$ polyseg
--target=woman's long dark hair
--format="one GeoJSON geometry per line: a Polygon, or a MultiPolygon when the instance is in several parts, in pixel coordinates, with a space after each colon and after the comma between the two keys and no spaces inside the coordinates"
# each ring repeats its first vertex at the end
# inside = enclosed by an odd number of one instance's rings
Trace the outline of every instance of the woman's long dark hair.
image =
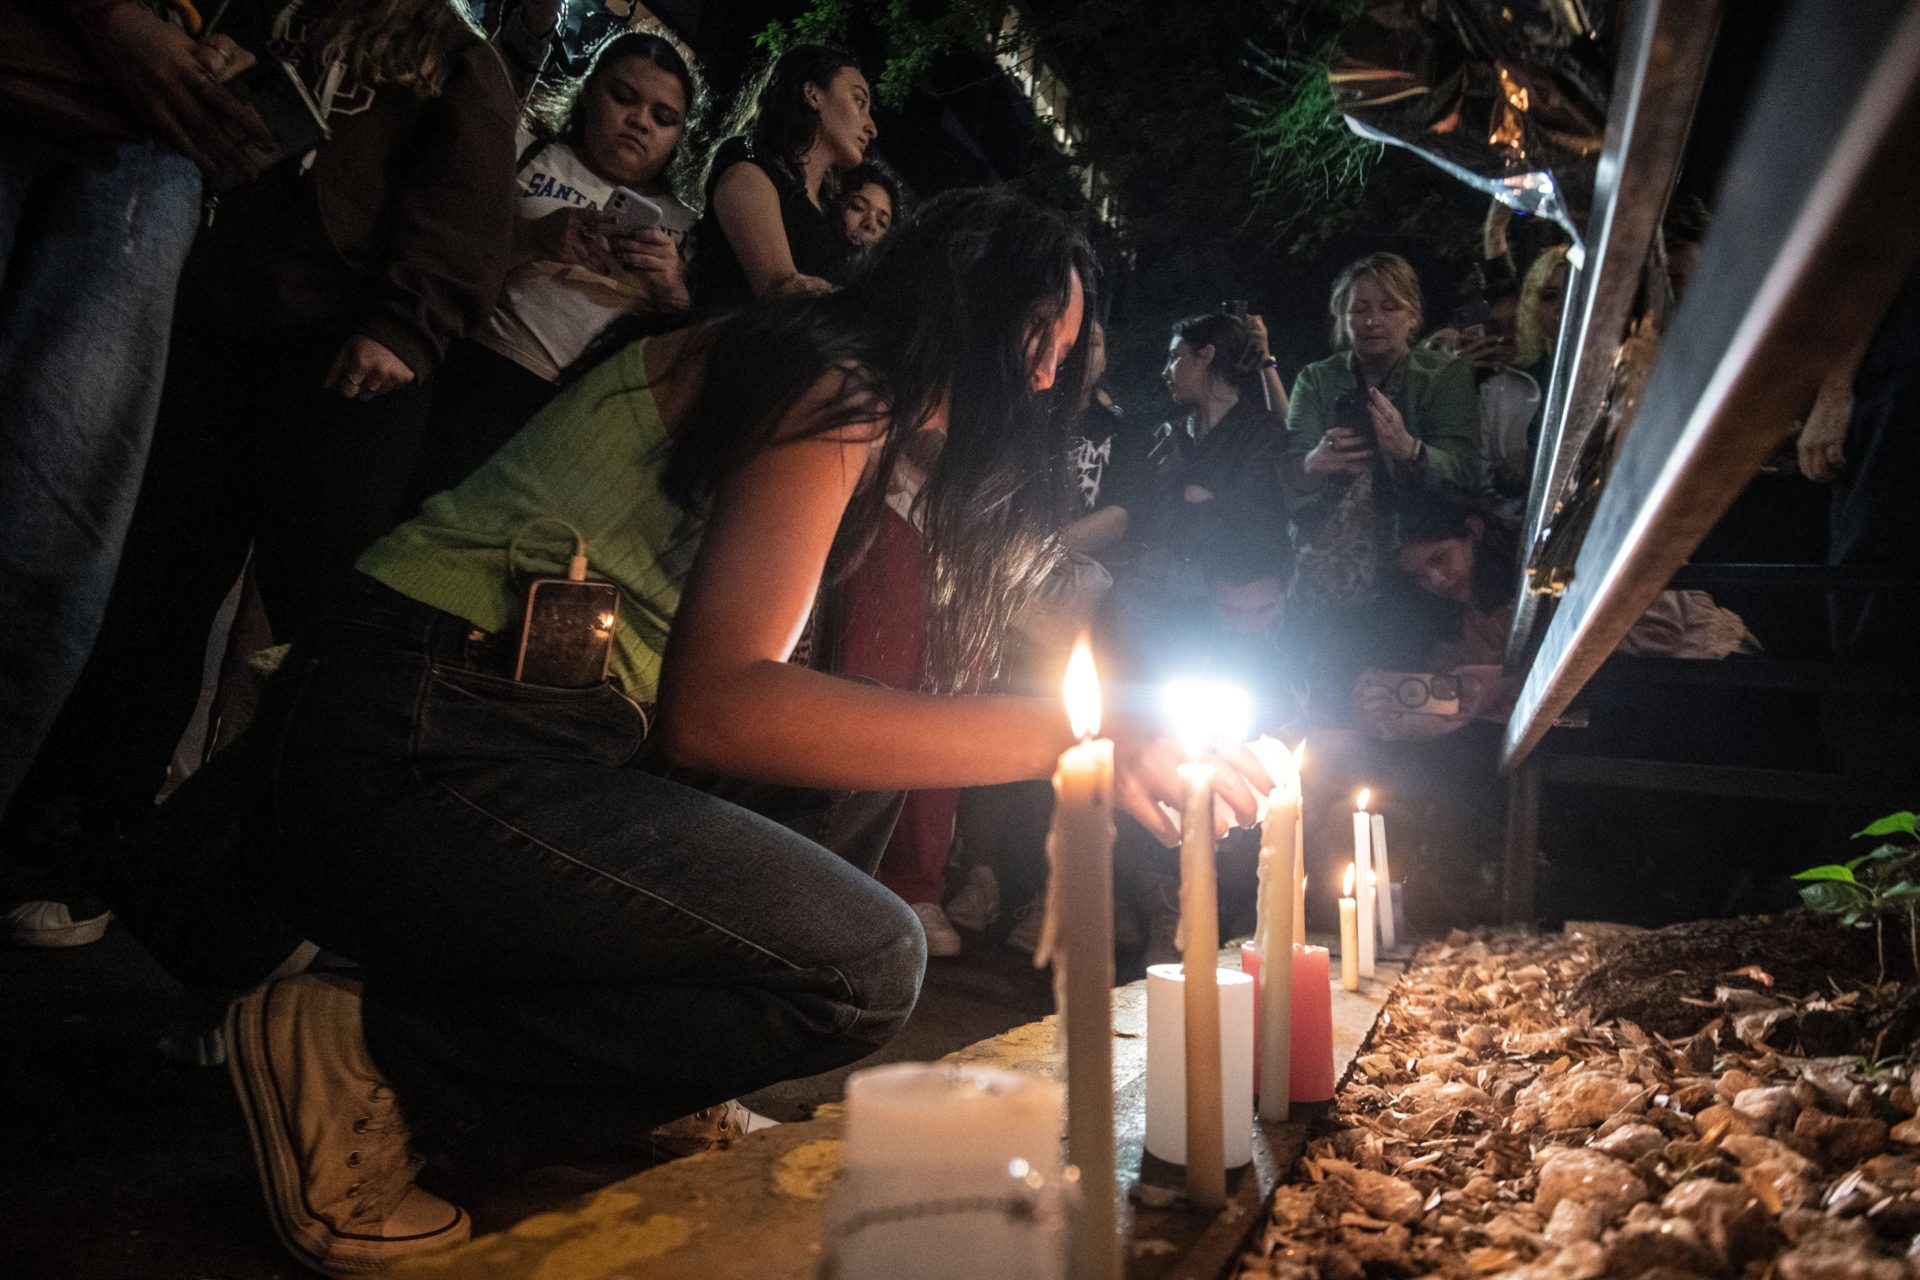
{"type": "MultiPolygon", "coordinates": [[[[1073,405],[1065,392],[1038,394],[1030,390],[1029,341],[1047,334],[1069,307],[1072,277],[1079,274],[1091,313],[1095,263],[1087,244],[1062,215],[1009,192],[978,189],[947,193],[927,203],[894,232],[842,290],[824,296],[770,299],[723,317],[695,340],[707,359],[705,375],[662,476],[665,495],[689,510],[701,510],[724,478],[768,446],[784,417],[823,377],[837,370],[847,374],[841,394],[804,429],[813,435],[877,420],[888,424],[873,483],[855,495],[843,522],[835,569],[859,554],[883,510],[887,477],[915,435],[945,404],[946,440],[915,503],[931,558],[929,671],[936,692],[975,687],[993,672],[1006,623],[1058,557],[1058,534],[1071,507],[1063,444],[1073,405]]],[[[1057,373],[1056,388],[1077,388],[1083,376],[1084,342],[1057,373]]]]}
{"type": "Polygon", "coordinates": [[[1478,520],[1483,529],[1476,545],[1471,587],[1476,606],[1485,611],[1513,602],[1519,570],[1519,537],[1516,529],[1471,503],[1427,495],[1412,500],[1393,512],[1391,545],[1396,553],[1407,546],[1453,539],[1473,539],[1472,521],[1478,520]]]}
{"type": "Polygon", "coordinates": [[[1252,351],[1252,339],[1246,322],[1238,317],[1216,312],[1191,316],[1175,322],[1172,328],[1173,335],[1197,350],[1211,345],[1216,352],[1208,370],[1231,385],[1241,399],[1258,407],[1264,404],[1260,366],[1246,367],[1252,351]]]}
{"type": "Polygon", "coordinates": [[[585,73],[546,92],[528,110],[528,122],[543,139],[585,151],[585,102],[595,81],[629,58],[643,59],[671,75],[681,84],[686,105],[680,137],[661,174],[663,184],[674,197],[686,202],[693,156],[699,155],[699,132],[706,110],[705,82],[673,42],[657,29],[644,28],[615,33],[596,46],[585,73]]]}
{"type": "Polygon", "coordinates": [[[745,86],[718,137],[725,138],[745,134],[757,158],[785,169],[794,180],[799,180],[801,161],[816,139],[820,114],[806,101],[805,86],[810,83],[825,90],[840,70],[859,65],[849,51],[834,45],[804,43],[790,46],[745,86]]]}

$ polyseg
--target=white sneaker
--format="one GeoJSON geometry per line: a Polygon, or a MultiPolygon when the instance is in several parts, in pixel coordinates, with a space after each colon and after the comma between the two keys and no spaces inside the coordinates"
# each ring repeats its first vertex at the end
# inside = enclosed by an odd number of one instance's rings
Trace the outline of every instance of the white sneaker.
{"type": "Polygon", "coordinates": [[[928,955],[934,957],[951,957],[960,955],[962,951],[962,940],[942,907],[936,903],[915,903],[910,905],[921,922],[926,939],[928,955]]]}
{"type": "Polygon", "coordinates": [[[409,1131],[394,1093],[370,1059],[361,1029],[360,984],[336,975],[310,973],[270,983],[232,1002],[225,1024],[228,1065],[245,1118],[271,1220],[282,1241],[305,1264],[329,1275],[355,1275],[382,1270],[397,1262],[466,1241],[472,1232],[466,1212],[415,1185],[422,1161],[411,1149],[409,1131]]]}
{"type": "Polygon", "coordinates": [[[98,941],[105,933],[112,915],[101,902],[82,896],[74,896],[61,899],[20,901],[9,906],[0,917],[0,932],[13,945],[41,948],[61,948],[85,945],[98,941]]]}
{"type": "Polygon", "coordinates": [[[954,927],[974,932],[985,932],[999,916],[999,889],[994,871],[986,865],[975,865],[969,869],[961,888],[945,905],[946,916],[954,927]]]}
{"type": "Polygon", "coordinates": [[[1008,947],[1032,955],[1038,948],[1045,915],[1045,898],[1044,891],[1015,913],[1015,922],[1005,940],[1008,947]]]}

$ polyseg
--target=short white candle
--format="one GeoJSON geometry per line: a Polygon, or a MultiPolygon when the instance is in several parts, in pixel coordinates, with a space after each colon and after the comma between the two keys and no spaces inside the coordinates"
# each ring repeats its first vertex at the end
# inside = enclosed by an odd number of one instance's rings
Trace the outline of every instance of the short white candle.
{"type": "MultiPolygon", "coordinates": [[[[1188,1142],[1183,967],[1169,964],[1149,967],[1147,979],[1148,1013],[1146,1151],[1173,1164],[1187,1164],[1188,1142]]],[[[1222,1014],[1217,1060],[1220,1065],[1217,1120],[1222,1128],[1224,1167],[1236,1168],[1250,1162],[1253,1119],[1253,979],[1237,970],[1221,969],[1214,975],[1222,1014]]]]}
{"type": "Polygon", "coordinates": [[[1343,882],[1343,893],[1338,902],[1340,931],[1342,987],[1350,991],[1358,990],[1360,977],[1358,935],[1355,900],[1353,896],[1355,873],[1353,865],[1349,863],[1343,882]]]}
{"type": "Polygon", "coordinates": [[[1391,949],[1397,947],[1397,922],[1395,918],[1393,884],[1390,868],[1384,814],[1380,812],[1373,812],[1371,822],[1371,853],[1379,887],[1378,902],[1380,939],[1383,948],[1391,949]]]}

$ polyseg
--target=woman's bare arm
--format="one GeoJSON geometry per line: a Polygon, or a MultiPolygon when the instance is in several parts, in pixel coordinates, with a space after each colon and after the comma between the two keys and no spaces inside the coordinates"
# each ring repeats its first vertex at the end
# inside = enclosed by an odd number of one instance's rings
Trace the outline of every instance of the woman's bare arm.
{"type": "MultiPolygon", "coordinates": [[[[728,167],[715,182],[712,200],[715,217],[741,267],[755,298],[809,288],[815,278],[798,273],[780,212],[780,197],[770,178],[756,165],[743,160],[728,167]]],[[[825,281],[816,281],[822,291],[827,287],[825,281]]]]}

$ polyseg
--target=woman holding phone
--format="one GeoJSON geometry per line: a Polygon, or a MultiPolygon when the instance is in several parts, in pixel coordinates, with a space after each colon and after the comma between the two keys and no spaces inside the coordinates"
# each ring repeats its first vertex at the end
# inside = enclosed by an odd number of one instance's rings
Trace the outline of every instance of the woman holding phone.
{"type": "Polygon", "coordinates": [[[1480,487],[1479,404],[1470,366],[1446,352],[1412,346],[1422,324],[1423,300],[1418,277],[1404,257],[1377,252],[1347,265],[1335,280],[1329,304],[1336,354],[1301,370],[1288,409],[1281,473],[1300,499],[1295,505],[1301,583],[1311,599],[1338,606],[1353,605],[1372,596],[1384,537],[1381,525],[1404,500],[1421,493],[1470,499],[1480,487]]]}
{"type": "Polygon", "coordinates": [[[535,106],[519,133],[514,240],[508,275],[496,309],[472,337],[451,349],[434,396],[434,419],[414,493],[419,498],[457,484],[501,445],[553,396],[563,373],[611,323],[633,313],[676,314],[690,307],[685,254],[695,215],[677,196],[684,140],[698,118],[703,86],[677,46],[657,31],[628,31],[613,35],[598,47],[584,75],[535,106]]]}

